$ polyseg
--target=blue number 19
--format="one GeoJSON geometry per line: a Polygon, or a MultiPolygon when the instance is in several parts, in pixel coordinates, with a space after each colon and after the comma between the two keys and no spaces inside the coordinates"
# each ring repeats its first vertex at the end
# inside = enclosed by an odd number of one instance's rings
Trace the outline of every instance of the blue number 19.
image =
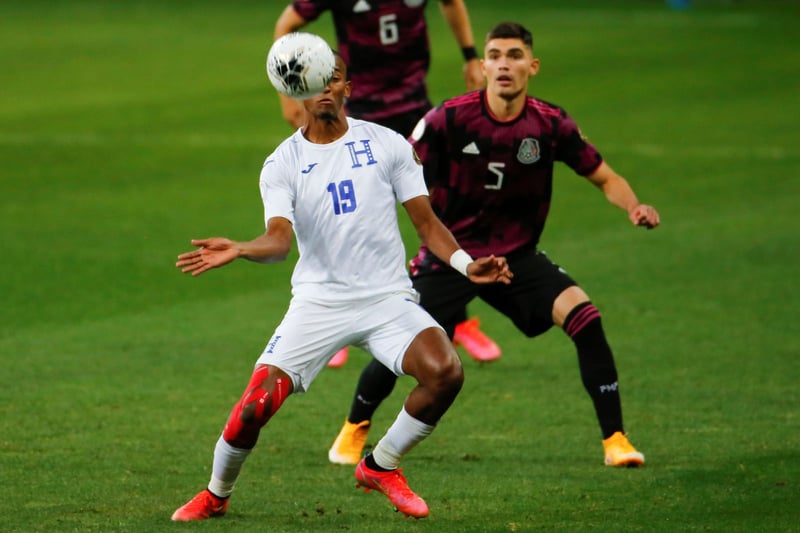
{"type": "Polygon", "coordinates": [[[336,184],[332,183],[328,184],[327,190],[331,195],[335,216],[344,213],[349,213],[355,211],[357,204],[352,180],[344,180],[339,183],[337,188],[336,184]]]}

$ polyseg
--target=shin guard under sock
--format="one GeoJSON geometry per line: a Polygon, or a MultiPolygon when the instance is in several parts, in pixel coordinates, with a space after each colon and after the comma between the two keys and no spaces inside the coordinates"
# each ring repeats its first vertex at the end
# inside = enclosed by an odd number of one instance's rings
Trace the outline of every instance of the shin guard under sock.
{"type": "Polygon", "coordinates": [[[227,498],[232,493],[240,472],[242,466],[248,456],[252,450],[248,449],[235,448],[226,442],[221,435],[215,447],[211,478],[208,485],[209,491],[216,496],[222,498],[227,498]]]}
{"type": "Polygon", "coordinates": [[[618,377],[612,353],[605,336],[599,311],[589,302],[585,302],[575,307],[566,318],[563,327],[564,331],[571,337],[577,349],[580,372],[583,384],[592,400],[604,440],[618,431],[624,432],[620,397],[618,387],[618,377]]]}
{"type": "Polygon", "coordinates": [[[368,464],[372,461],[382,470],[391,470],[397,468],[402,457],[431,434],[435,427],[424,423],[408,414],[404,407],[382,439],[378,442],[370,455],[371,459],[368,464]]]}

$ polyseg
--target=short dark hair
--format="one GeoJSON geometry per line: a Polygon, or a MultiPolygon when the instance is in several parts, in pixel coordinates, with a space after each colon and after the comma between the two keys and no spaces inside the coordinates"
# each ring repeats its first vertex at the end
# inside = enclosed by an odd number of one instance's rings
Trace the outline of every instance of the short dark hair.
{"type": "Polygon", "coordinates": [[[346,62],[344,57],[342,55],[338,50],[332,49],[335,58],[338,58],[342,60],[342,62],[345,66],[345,81],[350,81],[350,76],[349,67],[346,62]]]}
{"type": "Polygon", "coordinates": [[[533,50],[533,38],[531,32],[519,23],[509,22],[504,22],[496,25],[486,36],[486,42],[492,39],[503,39],[514,38],[522,40],[524,44],[533,50]]]}

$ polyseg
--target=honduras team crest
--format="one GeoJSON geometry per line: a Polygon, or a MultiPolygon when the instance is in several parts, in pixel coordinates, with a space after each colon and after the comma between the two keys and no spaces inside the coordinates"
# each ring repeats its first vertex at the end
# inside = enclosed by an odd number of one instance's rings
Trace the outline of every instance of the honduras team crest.
{"type": "Polygon", "coordinates": [[[537,139],[533,138],[524,138],[521,143],[517,155],[518,161],[523,164],[532,164],[540,159],[540,147],[537,139]]]}

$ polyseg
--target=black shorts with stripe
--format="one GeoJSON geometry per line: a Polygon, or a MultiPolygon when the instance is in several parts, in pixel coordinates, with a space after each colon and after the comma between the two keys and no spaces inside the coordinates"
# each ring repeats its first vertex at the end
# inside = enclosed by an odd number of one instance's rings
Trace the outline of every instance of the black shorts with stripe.
{"type": "Polygon", "coordinates": [[[558,295],[566,289],[577,284],[566,272],[548,258],[545,253],[537,250],[521,250],[506,256],[514,277],[510,285],[498,284],[483,285],[475,284],[450,267],[420,273],[412,277],[414,288],[420,293],[420,303],[446,331],[449,337],[453,337],[455,326],[466,319],[465,309],[467,304],[475,298],[479,298],[510,319],[520,331],[530,338],[544,333],[553,325],[552,316],[553,304],[558,295]]]}

